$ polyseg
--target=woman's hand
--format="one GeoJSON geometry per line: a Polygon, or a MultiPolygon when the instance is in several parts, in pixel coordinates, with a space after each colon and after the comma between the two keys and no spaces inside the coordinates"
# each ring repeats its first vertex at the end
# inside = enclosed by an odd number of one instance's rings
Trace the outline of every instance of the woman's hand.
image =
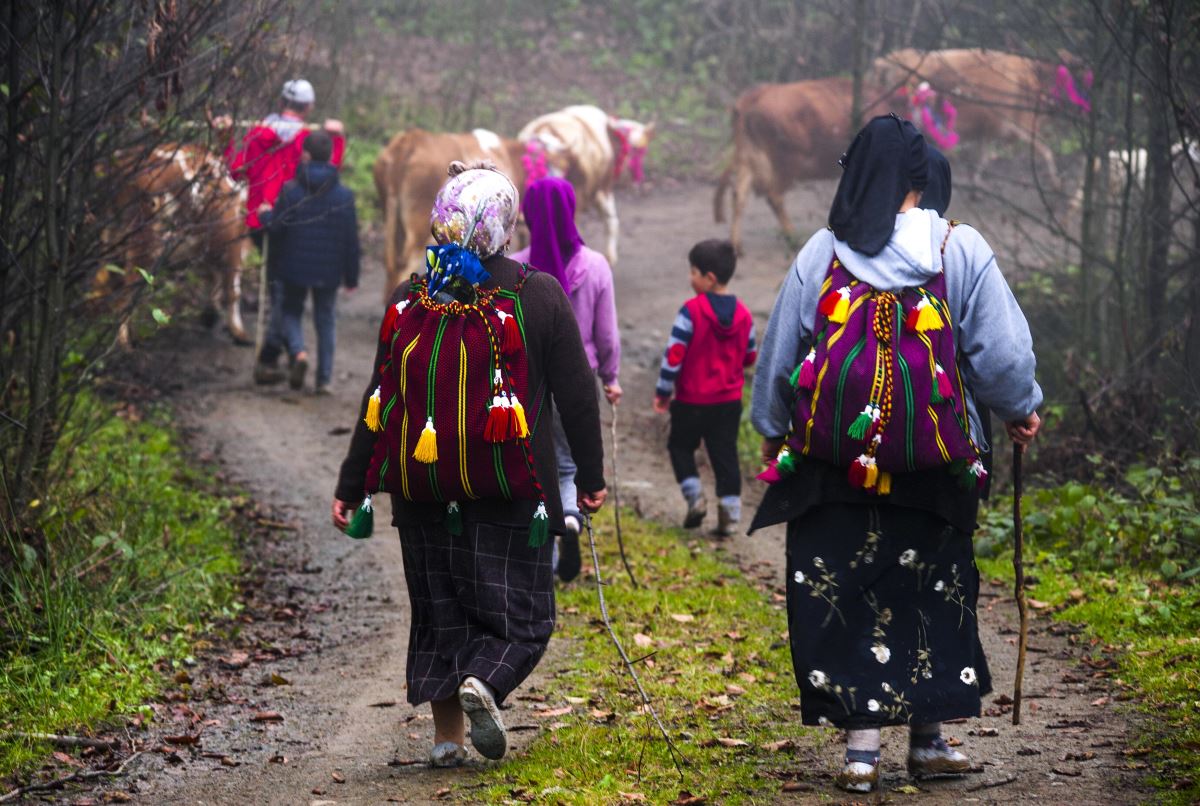
{"type": "Polygon", "coordinates": [[[350,517],[355,508],[354,504],[340,500],[335,497],[332,503],[332,523],[338,530],[343,530],[348,526],[350,517]]]}
{"type": "Polygon", "coordinates": [[[1005,429],[1011,441],[1020,446],[1023,453],[1033,441],[1040,429],[1042,422],[1038,414],[1034,412],[1022,420],[1005,423],[1005,429]]]}
{"type": "Polygon", "coordinates": [[[604,385],[603,390],[608,401],[612,406],[616,406],[624,393],[618,381],[615,381],[610,384],[604,385]]]}
{"type": "Polygon", "coordinates": [[[653,410],[659,414],[665,414],[669,413],[669,405],[670,399],[656,395],[653,404],[653,410]]]}
{"type": "Polygon", "coordinates": [[[760,451],[762,463],[767,464],[776,458],[785,441],[785,438],[764,438],[761,444],[760,451]]]}
{"type": "Polygon", "coordinates": [[[607,497],[607,492],[606,488],[601,488],[600,490],[588,493],[580,492],[577,502],[580,509],[589,513],[593,513],[599,510],[603,505],[607,497]]]}

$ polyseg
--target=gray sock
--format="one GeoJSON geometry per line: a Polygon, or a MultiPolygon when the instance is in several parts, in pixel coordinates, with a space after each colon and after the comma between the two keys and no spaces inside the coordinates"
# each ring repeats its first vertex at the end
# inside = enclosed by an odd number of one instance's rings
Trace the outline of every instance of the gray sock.
{"type": "Polygon", "coordinates": [[[858,730],[847,730],[847,750],[853,750],[875,752],[879,751],[881,744],[881,729],[858,729],[858,730]]]}
{"type": "Polygon", "coordinates": [[[702,493],[702,488],[700,478],[692,476],[680,482],[680,490],[685,500],[689,505],[696,501],[702,493]]]}

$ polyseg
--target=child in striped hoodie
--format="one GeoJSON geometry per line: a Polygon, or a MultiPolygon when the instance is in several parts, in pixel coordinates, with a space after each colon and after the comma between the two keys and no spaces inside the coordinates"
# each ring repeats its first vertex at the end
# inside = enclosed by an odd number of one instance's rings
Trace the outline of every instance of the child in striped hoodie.
{"type": "Polygon", "coordinates": [[[689,252],[690,284],[696,295],[685,303],[676,316],[662,361],[653,410],[671,417],[668,445],[673,471],[687,505],[684,528],[699,527],[707,513],[707,504],[697,470],[695,452],[703,441],[715,476],[718,501],[718,521],[715,535],[729,537],[740,518],[741,477],[737,452],[737,439],[742,408],[744,368],[752,365],[757,357],[753,318],[745,305],[726,290],[736,267],[736,253],[730,241],[713,239],[697,243],[689,252]]]}

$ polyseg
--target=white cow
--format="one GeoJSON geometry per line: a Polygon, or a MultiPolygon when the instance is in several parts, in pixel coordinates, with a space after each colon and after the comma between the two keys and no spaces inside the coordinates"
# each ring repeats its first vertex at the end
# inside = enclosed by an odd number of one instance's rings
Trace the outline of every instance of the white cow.
{"type": "Polygon", "coordinates": [[[610,116],[598,107],[578,104],[538,117],[523,128],[517,138],[525,147],[524,161],[527,181],[531,182],[546,175],[562,176],[572,183],[581,209],[595,208],[604,219],[606,234],[605,255],[612,265],[617,262],[619,226],[613,188],[622,171],[627,167],[634,181],[639,183],[643,177],[643,160],[656,125],[610,116]]]}

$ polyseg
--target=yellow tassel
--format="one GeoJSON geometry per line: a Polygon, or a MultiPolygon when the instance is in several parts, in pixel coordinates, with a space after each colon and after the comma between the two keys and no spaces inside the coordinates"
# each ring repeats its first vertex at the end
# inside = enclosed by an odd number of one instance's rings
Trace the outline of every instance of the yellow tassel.
{"type": "Polygon", "coordinates": [[[892,479],[892,474],[886,471],[880,471],[877,486],[877,493],[880,495],[887,495],[891,493],[892,479]]]}
{"type": "Polygon", "coordinates": [[[382,427],[380,418],[381,402],[381,391],[378,386],[369,399],[366,413],[364,421],[370,431],[375,432],[381,431],[382,427]]]}
{"type": "Polygon", "coordinates": [[[870,489],[876,486],[879,473],[876,462],[873,459],[868,461],[866,469],[865,479],[863,485],[864,489],[870,489]]]}
{"type": "Polygon", "coordinates": [[[413,457],[416,461],[427,464],[434,463],[438,460],[436,435],[431,416],[427,421],[416,446],[413,457]]]}
{"type": "Polygon", "coordinates": [[[839,298],[837,304],[829,318],[830,322],[841,324],[845,323],[848,319],[850,304],[850,296],[848,287],[838,290],[839,298]]]}
{"type": "Polygon", "coordinates": [[[517,432],[516,436],[519,438],[525,438],[529,436],[529,431],[525,411],[523,406],[514,394],[511,398],[511,406],[515,414],[517,422],[517,432]]]}
{"type": "Polygon", "coordinates": [[[934,305],[927,302],[920,307],[915,327],[918,332],[943,329],[943,322],[934,305]]]}

